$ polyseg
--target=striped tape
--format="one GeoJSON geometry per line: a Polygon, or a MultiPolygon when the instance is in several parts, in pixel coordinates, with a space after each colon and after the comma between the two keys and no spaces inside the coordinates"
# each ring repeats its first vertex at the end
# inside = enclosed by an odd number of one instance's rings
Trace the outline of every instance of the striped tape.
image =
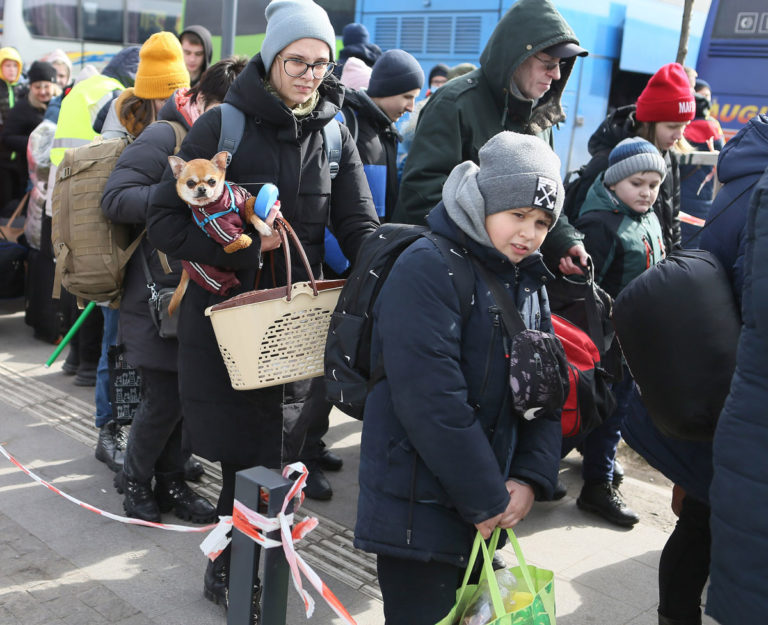
{"type": "Polygon", "coordinates": [[[293,584],[303,602],[308,619],[314,614],[315,601],[303,587],[302,574],[338,616],[351,625],[356,625],[356,622],[324,582],[295,550],[295,544],[318,526],[318,520],[313,517],[306,518],[291,529],[294,518],[294,514],[285,512],[289,502],[295,498],[300,498],[295,509],[299,508],[304,498],[303,491],[309,470],[301,463],[293,463],[283,468],[283,478],[297,471],[300,475],[295,481],[286,496],[277,517],[270,518],[248,508],[239,501],[235,499],[232,517],[221,517],[219,524],[206,538],[200,546],[203,553],[212,560],[216,558],[231,540],[227,535],[233,526],[266,549],[282,547],[290,570],[293,584]],[[281,541],[268,538],[264,534],[280,530],[281,541]]]}
{"type": "Polygon", "coordinates": [[[37,475],[17,460],[0,444],[0,453],[4,456],[14,465],[35,481],[57,494],[83,508],[99,515],[122,523],[152,527],[164,530],[189,533],[199,533],[209,531],[216,528],[216,524],[194,527],[172,524],[159,523],[146,521],[139,519],[122,516],[111,513],[95,507],[80,500],[66,493],[48,482],[37,475]]]}

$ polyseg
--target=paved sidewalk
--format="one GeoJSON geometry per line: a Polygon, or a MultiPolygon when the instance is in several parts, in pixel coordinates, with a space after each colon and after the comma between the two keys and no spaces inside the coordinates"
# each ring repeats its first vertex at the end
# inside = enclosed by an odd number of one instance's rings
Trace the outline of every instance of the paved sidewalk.
{"type": "MultiPolygon", "coordinates": [[[[227,621],[223,609],[202,598],[202,579],[205,560],[198,546],[205,534],[173,532],[122,524],[84,509],[36,483],[0,455],[0,624],[5,625],[183,625],[222,625],[227,621]]],[[[579,458],[569,456],[563,464],[561,477],[569,487],[569,495],[560,502],[536,504],[531,515],[519,526],[518,537],[531,563],[555,570],[559,625],[656,625],[658,557],[675,520],[669,511],[669,482],[624,450],[628,476],[622,492],[642,516],[641,524],[630,530],[619,529],[576,509],[574,497],[579,491],[579,458]]],[[[20,462],[63,491],[95,507],[122,515],[122,499],[112,487],[112,473],[93,456],[97,432],[92,424],[92,389],[75,387],[60,371],[63,356],[48,370],[42,366],[54,347],[34,340],[20,313],[0,316],[0,443],[20,462]]],[[[306,501],[303,512],[318,515],[320,524],[299,549],[361,625],[383,624],[373,556],[354,550],[351,543],[357,496],[357,453],[361,424],[335,412],[327,441],[346,461],[342,472],[329,475],[336,493],[330,502],[306,501]]],[[[197,488],[215,500],[219,482],[218,468],[206,463],[207,475],[197,488]]],[[[311,623],[342,623],[310,588],[318,603],[311,623]]],[[[294,591],[289,589],[288,624],[307,622],[294,591]]],[[[174,515],[164,515],[164,522],[177,523],[174,515]]]]}

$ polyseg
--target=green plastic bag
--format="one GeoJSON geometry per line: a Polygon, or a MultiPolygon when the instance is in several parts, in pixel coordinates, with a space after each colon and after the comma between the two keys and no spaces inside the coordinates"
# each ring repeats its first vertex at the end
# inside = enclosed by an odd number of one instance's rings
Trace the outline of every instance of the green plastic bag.
{"type": "Polygon", "coordinates": [[[500,591],[493,571],[491,553],[495,551],[501,530],[497,527],[491,538],[489,548],[478,531],[475,539],[462,585],[457,591],[456,603],[449,613],[435,625],[460,625],[459,620],[475,592],[477,585],[469,585],[468,581],[475,564],[479,552],[482,551],[483,565],[480,580],[487,579],[495,613],[502,616],[490,621],[488,625],[556,625],[554,585],[554,575],[552,571],[527,565],[516,537],[511,529],[507,530],[510,542],[514,550],[519,564],[509,569],[518,581],[518,589],[533,594],[533,603],[507,614],[503,604],[500,591]]]}

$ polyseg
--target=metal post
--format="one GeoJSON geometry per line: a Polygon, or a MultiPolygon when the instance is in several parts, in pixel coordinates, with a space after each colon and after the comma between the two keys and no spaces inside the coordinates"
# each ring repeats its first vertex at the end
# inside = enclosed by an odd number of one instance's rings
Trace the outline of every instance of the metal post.
{"type": "Polygon", "coordinates": [[[236,33],[236,26],[238,7],[238,0],[224,0],[222,8],[222,27],[221,50],[221,59],[234,55],[234,44],[236,33]]]}
{"type": "MultiPolygon", "coordinates": [[[[260,546],[237,529],[233,529],[229,589],[228,625],[251,625],[253,588],[258,576],[260,546]]],[[[292,484],[278,473],[264,467],[256,467],[236,473],[235,498],[247,507],[269,517],[276,517],[292,484]],[[266,505],[261,496],[263,491],[268,498],[266,505]]],[[[265,549],[262,580],[261,615],[260,625],[285,625],[286,619],[289,568],[282,548],[265,549]]],[[[280,540],[279,530],[266,534],[268,538],[280,540]]],[[[293,512],[293,501],[286,507],[286,514],[293,512]]]]}

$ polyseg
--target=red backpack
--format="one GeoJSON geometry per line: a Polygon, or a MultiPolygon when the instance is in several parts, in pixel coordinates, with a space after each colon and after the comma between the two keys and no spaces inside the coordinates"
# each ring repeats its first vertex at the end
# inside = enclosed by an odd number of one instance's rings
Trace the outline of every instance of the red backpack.
{"type": "Polygon", "coordinates": [[[610,375],[601,367],[599,350],[587,334],[577,326],[554,313],[551,317],[555,334],[563,345],[569,368],[569,391],[562,409],[561,425],[564,438],[591,431],[608,418],[617,406],[609,385],[610,375]]]}

